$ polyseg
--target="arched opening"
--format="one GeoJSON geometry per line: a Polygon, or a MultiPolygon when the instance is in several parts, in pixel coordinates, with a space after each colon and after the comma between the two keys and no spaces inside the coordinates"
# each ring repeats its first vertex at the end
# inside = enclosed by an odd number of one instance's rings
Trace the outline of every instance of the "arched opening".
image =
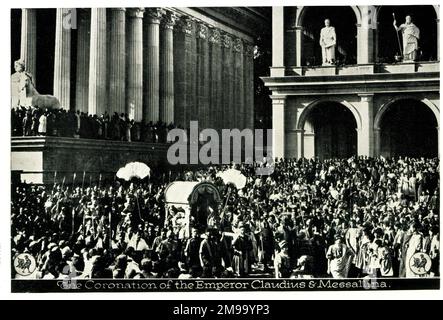
{"type": "Polygon", "coordinates": [[[336,61],[338,65],[352,64],[356,64],[357,50],[357,19],[355,13],[351,7],[347,6],[333,6],[326,7],[316,6],[314,7],[304,7],[299,25],[303,27],[302,38],[303,48],[301,58],[302,65],[315,66],[322,64],[322,52],[319,42],[321,29],[324,28],[324,19],[330,19],[331,24],[335,29],[337,37],[336,56],[336,61]]]}
{"type": "Polygon", "coordinates": [[[387,157],[401,156],[418,157],[436,157],[438,154],[438,138],[437,121],[434,114],[431,109],[422,102],[411,99],[404,99],[393,102],[382,115],[380,123],[380,155],[387,157]]]}
{"type": "MultiPolygon", "coordinates": [[[[405,16],[410,15],[414,24],[420,29],[420,38],[418,42],[419,48],[417,54],[417,61],[433,61],[437,60],[437,48],[438,44],[437,33],[437,17],[434,7],[430,5],[424,5],[422,6],[381,6],[378,12],[377,20],[378,24],[377,32],[378,38],[378,61],[384,63],[390,63],[395,62],[395,55],[400,53],[396,32],[393,26],[393,12],[395,14],[398,27],[405,22],[405,16]]],[[[401,48],[403,51],[402,37],[401,33],[398,32],[401,48]]]]}
{"type": "Polygon", "coordinates": [[[330,101],[327,101],[316,104],[310,111],[303,126],[305,132],[304,143],[305,157],[317,157],[321,159],[336,158],[347,158],[357,154],[357,124],[353,113],[345,106],[337,102],[330,101]]]}

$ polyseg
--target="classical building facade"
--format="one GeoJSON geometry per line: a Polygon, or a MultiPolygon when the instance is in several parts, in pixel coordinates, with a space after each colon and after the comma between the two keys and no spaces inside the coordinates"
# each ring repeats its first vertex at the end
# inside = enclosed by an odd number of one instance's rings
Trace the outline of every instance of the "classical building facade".
{"type": "MultiPolygon", "coordinates": [[[[11,62],[19,58],[25,60],[27,72],[32,73],[37,90],[42,94],[52,94],[58,98],[62,107],[67,110],[78,110],[87,114],[127,113],[129,117],[141,122],[160,121],[188,128],[190,121],[199,121],[199,129],[254,128],[254,41],[263,31],[270,28],[270,8],[258,8],[212,7],[208,8],[104,8],[82,9],[24,9],[12,10],[12,39],[11,62]]],[[[11,137],[11,169],[16,177],[22,181],[37,183],[72,182],[82,176],[87,182],[102,179],[114,179],[116,171],[130,161],[140,161],[152,166],[167,166],[168,144],[55,137],[11,137]]]]}
{"type": "Polygon", "coordinates": [[[260,30],[269,23],[268,18],[259,9],[245,8],[95,8],[91,9],[21,9],[21,27],[19,32],[13,28],[12,34],[21,34],[20,57],[25,60],[28,71],[34,75],[39,93],[52,94],[58,98],[63,108],[79,110],[88,114],[125,113],[137,121],[162,121],[188,127],[190,120],[198,120],[200,128],[252,128],[254,119],[253,100],[253,52],[254,40],[260,30]],[[46,79],[53,77],[51,89],[46,79]],[[46,65],[43,71],[37,64],[46,65]]]}
{"type": "Polygon", "coordinates": [[[272,7],[273,58],[270,77],[262,78],[272,94],[273,153],[275,157],[319,158],[349,157],[354,155],[367,156],[438,156],[439,106],[439,6],[391,7],[377,6],[329,7],[272,7]],[[411,13],[413,21],[420,30],[419,48],[417,61],[409,63],[394,60],[401,51],[400,43],[402,34],[397,40],[391,13],[396,11],[397,25],[403,23],[406,15],[411,13]],[[321,66],[321,49],[318,43],[318,37],[325,18],[329,18],[337,33],[337,63],[332,66],[321,66]]]}

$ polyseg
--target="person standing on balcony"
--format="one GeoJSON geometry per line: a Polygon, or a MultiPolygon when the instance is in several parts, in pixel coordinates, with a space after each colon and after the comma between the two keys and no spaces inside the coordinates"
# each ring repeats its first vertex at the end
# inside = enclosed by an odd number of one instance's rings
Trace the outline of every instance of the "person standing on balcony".
{"type": "Polygon", "coordinates": [[[324,24],[325,22],[325,27],[321,29],[320,36],[320,40],[319,42],[322,49],[322,65],[325,66],[332,65],[335,61],[336,34],[335,28],[330,25],[330,20],[325,18],[324,24]]]}
{"type": "Polygon", "coordinates": [[[400,31],[402,32],[403,46],[403,62],[412,62],[416,60],[417,56],[418,45],[418,41],[420,37],[420,31],[418,27],[412,22],[411,16],[407,15],[405,19],[405,23],[404,23],[397,27],[395,18],[393,24],[393,25],[397,32],[400,31]]]}

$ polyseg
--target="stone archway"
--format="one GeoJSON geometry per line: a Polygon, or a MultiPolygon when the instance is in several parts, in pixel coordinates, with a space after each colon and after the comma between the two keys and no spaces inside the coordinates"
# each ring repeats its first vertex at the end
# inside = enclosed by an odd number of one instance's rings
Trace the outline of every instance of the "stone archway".
{"type": "Polygon", "coordinates": [[[420,99],[416,97],[403,96],[391,100],[380,108],[375,117],[374,122],[375,146],[376,154],[386,157],[398,156],[427,157],[433,157],[438,156],[438,138],[439,116],[439,108],[426,98],[420,99]]]}
{"type": "Polygon", "coordinates": [[[360,9],[356,6],[337,6],[333,7],[317,6],[299,6],[296,13],[294,26],[301,32],[298,33],[300,48],[300,59],[299,63],[302,65],[311,66],[321,65],[321,49],[319,43],[320,28],[324,27],[324,19],[331,19],[331,25],[335,27],[337,35],[336,60],[338,64],[355,64],[357,61],[357,26],[361,24],[362,16],[360,9]]]}
{"type": "Polygon", "coordinates": [[[357,109],[348,102],[335,99],[327,99],[325,100],[319,100],[312,103],[304,109],[298,120],[297,127],[302,133],[303,152],[303,156],[308,158],[317,157],[322,159],[331,158],[346,158],[357,154],[357,144],[358,136],[357,132],[361,127],[361,120],[357,109]]]}
{"type": "MultiPolygon", "coordinates": [[[[302,24],[306,10],[307,8],[308,10],[309,6],[298,6],[297,9],[297,13],[295,23],[296,27],[302,27],[302,24]]],[[[361,24],[362,18],[362,16],[359,8],[357,7],[359,6],[350,6],[352,9],[354,11],[357,22],[357,24],[361,24]]]]}

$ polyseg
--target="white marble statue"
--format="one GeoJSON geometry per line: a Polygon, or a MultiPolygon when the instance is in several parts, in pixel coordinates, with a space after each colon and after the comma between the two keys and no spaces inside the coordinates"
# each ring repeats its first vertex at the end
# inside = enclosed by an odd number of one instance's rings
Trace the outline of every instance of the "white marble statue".
{"type": "Polygon", "coordinates": [[[411,62],[416,60],[418,47],[418,41],[420,37],[420,31],[418,27],[412,22],[411,16],[407,15],[405,19],[405,23],[404,23],[397,27],[395,18],[393,24],[397,32],[400,31],[402,32],[403,48],[403,62],[411,62]]]}
{"type": "Polygon", "coordinates": [[[335,55],[336,39],[337,41],[336,35],[335,28],[330,25],[330,20],[326,18],[324,22],[326,26],[322,28],[320,34],[320,40],[319,42],[322,49],[322,66],[332,65],[335,61],[335,55]]]}

